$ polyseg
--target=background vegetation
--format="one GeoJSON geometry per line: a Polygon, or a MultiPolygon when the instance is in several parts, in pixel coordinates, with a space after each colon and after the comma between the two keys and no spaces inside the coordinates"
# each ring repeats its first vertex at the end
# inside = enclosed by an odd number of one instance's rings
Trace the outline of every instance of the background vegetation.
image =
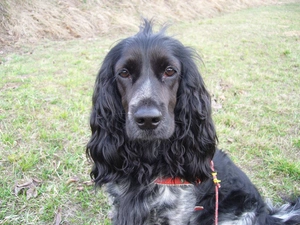
{"type": "Polygon", "coordinates": [[[41,0],[0,0],[0,45],[9,45],[18,42],[34,42],[44,39],[68,39],[94,37],[100,35],[111,35],[114,33],[119,33],[136,30],[136,25],[142,16],[149,18],[155,17],[156,21],[160,23],[184,21],[210,17],[217,15],[221,13],[230,12],[240,9],[252,6],[272,4],[280,4],[288,2],[293,2],[296,0],[214,0],[191,0],[187,1],[169,0],[154,0],[154,1],[140,0],[57,0],[47,1],[41,0]]]}
{"type": "Polygon", "coordinates": [[[226,3],[233,5],[233,1],[217,1],[210,7],[211,1],[203,1],[203,14],[196,6],[196,1],[191,1],[192,9],[186,9],[184,5],[179,5],[176,12],[176,1],[158,1],[155,6],[146,1],[125,3],[120,1],[102,2],[106,7],[102,14],[96,12],[101,5],[99,1],[87,2],[69,1],[31,1],[5,0],[0,3],[1,21],[0,80],[0,224],[110,224],[107,215],[108,206],[101,190],[95,193],[89,177],[90,165],[85,156],[85,147],[90,135],[88,123],[92,91],[94,80],[103,58],[116,40],[134,34],[138,29],[140,18],[139,12],[153,13],[157,19],[157,25],[169,20],[175,24],[167,32],[187,45],[195,48],[202,55],[203,64],[199,62],[199,66],[207,86],[213,96],[213,115],[220,140],[219,147],[225,149],[233,159],[249,176],[258,187],[264,197],[269,198],[278,203],[284,198],[300,195],[300,137],[299,133],[300,125],[300,2],[276,4],[240,10],[235,10],[246,6],[251,1],[241,1],[231,9],[226,3]],[[107,20],[94,27],[94,33],[82,27],[88,23],[86,18],[106,16],[107,20]],[[65,30],[62,25],[67,18],[74,23],[71,30],[79,31],[79,37],[65,30]],[[34,14],[42,17],[33,22],[34,14]],[[56,20],[50,15],[57,11],[56,20]],[[77,11],[78,19],[71,17],[77,11]],[[87,17],[79,17],[83,11],[87,17]],[[107,25],[107,31],[99,29],[107,25]],[[164,9],[163,13],[158,13],[160,8],[164,9]],[[57,3],[57,8],[50,4],[57,3]]]}

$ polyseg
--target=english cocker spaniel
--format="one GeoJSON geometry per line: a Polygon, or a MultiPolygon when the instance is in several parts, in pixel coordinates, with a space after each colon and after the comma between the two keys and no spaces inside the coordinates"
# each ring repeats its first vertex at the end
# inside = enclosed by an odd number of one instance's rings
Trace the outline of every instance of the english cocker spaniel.
{"type": "Polygon", "coordinates": [[[173,38],[165,35],[165,29],[153,34],[151,22],[145,20],[138,34],[121,41],[112,48],[105,58],[96,80],[92,101],[93,105],[90,120],[92,134],[87,147],[87,153],[94,163],[91,175],[98,187],[104,185],[112,200],[112,224],[119,225],[258,225],[300,224],[300,198],[277,209],[265,203],[255,187],[248,178],[226,155],[216,147],[217,137],[211,115],[211,99],[195,63],[196,53],[173,38]]]}

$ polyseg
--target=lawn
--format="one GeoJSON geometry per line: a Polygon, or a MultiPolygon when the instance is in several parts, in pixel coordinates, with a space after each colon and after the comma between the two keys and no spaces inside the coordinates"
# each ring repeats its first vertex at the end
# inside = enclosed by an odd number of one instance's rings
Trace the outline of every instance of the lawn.
{"type": "MultiPolygon", "coordinates": [[[[105,197],[101,190],[95,191],[89,177],[90,165],[85,155],[85,146],[89,138],[89,115],[94,81],[102,60],[116,40],[135,33],[127,31],[123,33],[89,39],[78,39],[70,41],[47,41],[34,45],[26,45],[7,54],[0,54],[0,224],[54,224],[59,221],[63,224],[110,224],[107,215],[108,208],[105,197]]],[[[300,23],[300,3],[293,3],[248,9],[212,18],[193,21],[182,21],[171,26],[168,32],[187,45],[196,49],[202,57],[199,67],[209,90],[213,97],[213,115],[219,138],[219,144],[246,173],[257,186],[264,197],[269,198],[278,203],[288,196],[300,196],[300,23]]]]}

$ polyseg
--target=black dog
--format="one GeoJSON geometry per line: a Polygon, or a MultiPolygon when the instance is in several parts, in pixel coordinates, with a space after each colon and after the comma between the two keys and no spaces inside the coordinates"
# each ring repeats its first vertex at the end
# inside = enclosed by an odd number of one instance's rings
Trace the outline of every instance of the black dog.
{"type": "Polygon", "coordinates": [[[210,97],[194,61],[196,54],[176,40],[164,34],[164,29],[158,33],[152,33],[152,22],[145,21],[139,33],[120,42],[107,54],[97,78],[93,98],[93,106],[90,123],[92,135],[87,147],[87,153],[95,163],[91,174],[96,184],[100,186],[105,184],[107,191],[113,199],[113,224],[122,225],[184,225],[191,224],[211,225],[215,223],[222,225],[259,225],[300,224],[300,199],[276,209],[266,205],[254,186],[243,172],[222,152],[216,149],[217,138],[212,119],[210,97]],[[219,177],[213,173],[212,161],[219,177]],[[218,190],[218,179],[222,181],[218,190]]]}

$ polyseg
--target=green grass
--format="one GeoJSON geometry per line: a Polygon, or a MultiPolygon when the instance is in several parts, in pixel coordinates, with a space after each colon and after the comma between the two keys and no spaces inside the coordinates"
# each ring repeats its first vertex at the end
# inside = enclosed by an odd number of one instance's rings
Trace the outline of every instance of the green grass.
{"type": "MultiPolygon", "coordinates": [[[[48,42],[34,46],[26,46],[18,51],[3,55],[0,61],[0,224],[53,224],[55,213],[61,208],[62,224],[108,224],[106,199],[101,191],[95,192],[92,186],[87,186],[84,182],[89,180],[90,165],[85,156],[85,147],[90,135],[88,124],[92,91],[96,74],[102,60],[114,41],[119,39],[116,33],[115,37],[103,37],[91,40],[81,40],[48,42]],[[13,191],[16,184],[21,184],[33,178],[43,181],[37,187],[38,197],[27,199],[25,193],[15,196],[13,191]],[[75,177],[76,182],[68,182],[75,177]]],[[[216,102],[221,108],[215,108],[213,114],[220,142],[219,147],[225,149],[233,159],[249,176],[264,196],[278,202],[283,195],[300,195],[300,141],[299,137],[300,111],[299,95],[300,91],[300,4],[288,4],[255,8],[200,21],[184,21],[170,28],[169,33],[174,35],[186,45],[194,47],[200,53],[204,63],[200,68],[207,86],[216,102]]],[[[126,33],[124,37],[133,33],[126,33]]]]}

